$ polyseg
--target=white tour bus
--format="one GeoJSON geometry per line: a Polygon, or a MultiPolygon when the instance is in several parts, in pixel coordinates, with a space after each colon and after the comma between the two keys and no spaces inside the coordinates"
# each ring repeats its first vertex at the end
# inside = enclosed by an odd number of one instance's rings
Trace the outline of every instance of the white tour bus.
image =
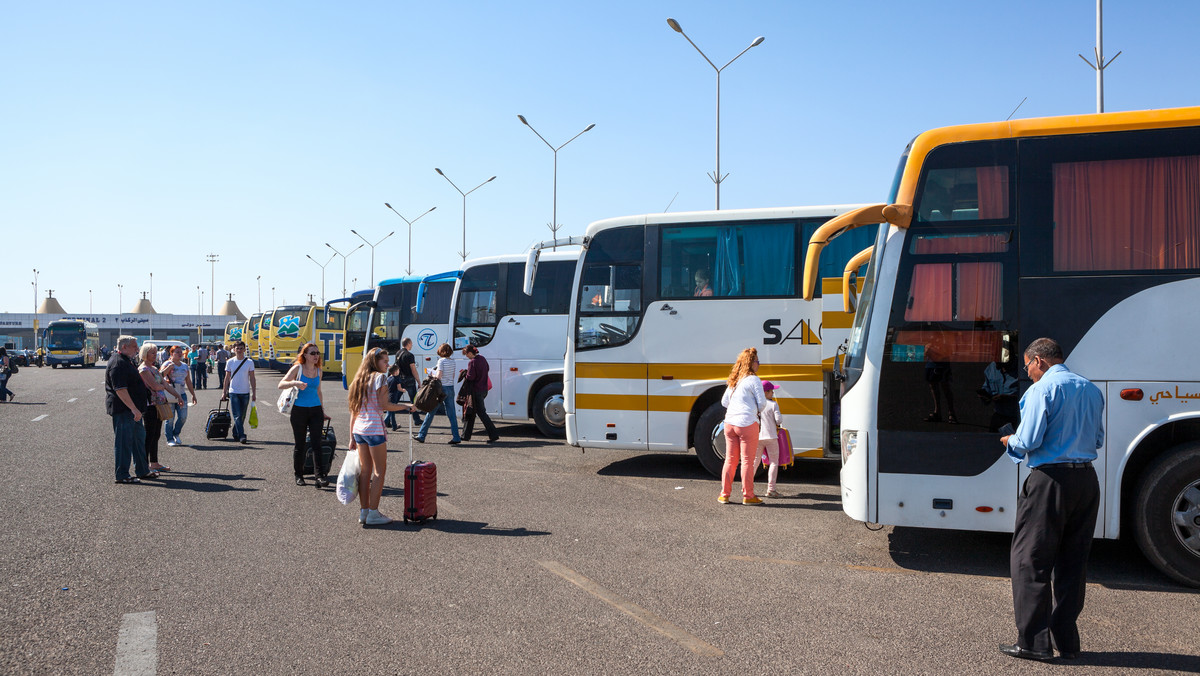
{"type": "MultiPolygon", "coordinates": [[[[541,253],[531,294],[524,293],[527,254],[482,258],[463,263],[451,314],[455,350],[460,351],[468,344],[474,344],[489,363],[492,388],[485,401],[492,420],[515,422],[533,421],[544,435],[552,437],[564,436],[565,412],[563,397],[564,356],[567,348],[568,316],[571,303],[571,285],[580,251],[568,251],[541,253]]],[[[466,363],[458,353],[458,366],[463,369],[466,363]]]]}
{"type": "Polygon", "coordinates": [[[1105,442],[1094,464],[1103,494],[1095,535],[1107,539],[1131,533],[1149,560],[1169,577],[1200,587],[1200,360],[1195,356],[1200,317],[1194,306],[1200,294],[1200,107],[1031,119],[937,129],[919,135],[903,154],[888,203],[827,224],[811,238],[804,292],[816,290],[814,264],[824,244],[863,223],[876,238],[848,344],[842,384],[842,499],[844,512],[859,521],[906,526],[1007,532],[1013,530],[1016,503],[1028,470],[1005,456],[998,429],[1019,422],[1019,397],[1031,383],[1021,368],[1024,349],[1038,337],[1051,337],[1063,345],[1067,367],[1095,383],[1105,393],[1105,442]]]}
{"type": "MultiPolygon", "coordinates": [[[[384,280],[376,287],[374,299],[351,306],[350,312],[370,308],[368,322],[361,354],[357,354],[357,362],[371,349],[378,347],[388,352],[390,362],[394,363],[404,338],[411,338],[413,342],[412,350],[422,379],[437,361],[436,351],[439,344],[450,342],[449,319],[457,271],[427,277],[413,276],[384,280]]],[[[350,381],[358,366],[347,364],[350,381]]]]}
{"type": "MultiPolygon", "coordinates": [[[[840,263],[830,258],[828,298],[836,307],[798,299],[803,245],[820,224],[860,205],[846,205],[652,214],[610,219],[590,224],[583,239],[567,241],[583,244],[573,286],[564,380],[567,442],[577,447],[685,453],[692,446],[706,470],[718,476],[724,459],[724,436],[717,433],[725,413],[720,401],[731,366],[742,349],[757,347],[761,363],[760,375],[781,387],[776,396],[798,456],[837,457],[826,421],[837,420],[823,396],[833,348],[850,328],[850,318],[841,311],[841,275],[846,262],[871,242],[853,236],[840,243],[840,263]]],[[[539,266],[535,278],[540,284],[543,272],[539,266]]]]}

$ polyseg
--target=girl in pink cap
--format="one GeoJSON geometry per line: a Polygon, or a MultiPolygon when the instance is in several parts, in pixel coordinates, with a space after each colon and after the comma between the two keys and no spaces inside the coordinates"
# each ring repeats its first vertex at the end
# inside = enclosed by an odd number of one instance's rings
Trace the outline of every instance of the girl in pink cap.
{"type": "Polygon", "coordinates": [[[769,381],[763,381],[762,385],[766,401],[761,411],[758,450],[758,458],[765,451],[768,458],[768,486],[765,496],[769,498],[778,498],[780,494],[776,490],[776,484],[779,467],[780,451],[779,447],[778,430],[783,424],[781,413],[773,393],[778,387],[769,381]]]}

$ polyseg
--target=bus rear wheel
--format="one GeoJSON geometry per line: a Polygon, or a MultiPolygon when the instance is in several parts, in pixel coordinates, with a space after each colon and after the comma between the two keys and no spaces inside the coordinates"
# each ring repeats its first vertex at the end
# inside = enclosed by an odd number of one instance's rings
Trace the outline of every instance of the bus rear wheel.
{"type": "Polygon", "coordinates": [[[535,396],[532,413],[534,421],[541,433],[547,437],[556,438],[564,438],[566,418],[562,382],[548,384],[542,387],[535,396]]]}
{"type": "MultiPolygon", "coordinates": [[[[726,446],[723,423],[726,412],[726,408],[718,402],[711,405],[701,414],[693,431],[694,446],[701,465],[711,474],[715,477],[720,478],[726,456],[726,446]]],[[[755,479],[763,478],[767,472],[761,463],[756,461],[755,479]]]]}
{"type": "Polygon", "coordinates": [[[1148,560],[1161,571],[1179,582],[1194,587],[1200,587],[1200,442],[1194,442],[1176,447],[1154,461],[1140,477],[1134,521],[1134,532],[1137,543],[1148,560]]]}

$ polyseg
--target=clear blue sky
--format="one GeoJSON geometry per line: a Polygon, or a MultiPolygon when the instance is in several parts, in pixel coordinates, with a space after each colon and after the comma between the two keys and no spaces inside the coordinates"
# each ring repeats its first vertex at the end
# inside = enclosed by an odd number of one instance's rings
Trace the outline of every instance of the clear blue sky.
{"type": "MultiPolygon", "coordinates": [[[[154,278],[154,302],[160,312],[195,313],[199,285],[209,306],[210,269],[204,255],[216,252],[217,306],[229,291],[247,315],[258,308],[256,277],[262,275],[262,304],[320,297],[321,269],[305,258],[329,259],[326,241],[344,252],[359,244],[352,227],[373,242],[395,230],[375,251],[375,279],[400,276],[407,266],[407,225],[382,205],[388,201],[409,219],[437,206],[412,229],[414,272],[433,273],[459,267],[463,200],[433,168],[440,167],[463,191],[498,175],[468,198],[467,248],[471,257],[519,252],[550,235],[553,153],[516,118],[520,113],[555,146],[594,122],[594,128],[559,152],[558,215],[563,235],[581,233],[591,221],[623,215],[713,208],[715,73],[665,19],[671,17],[720,66],[760,35],[766,37],[722,75],[722,207],[735,208],[882,201],[905,143],[922,130],[945,125],[1002,120],[1027,96],[1016,118],[1095,112],[1095,76],[1076,54],[1091,54],[1096,41],[1094,0],[857,2],[432,2],[4,2],[0,23],[0,229],[5,235],[0,311],[33,311],[33,267],[69,312],[87,312],[91,288],[95,313],[117,313],[120,283],[126,312],[154,278]]],[[[1105,4],[1105,56],[1124,51],[1105,74],[1107,111],[1198,105],[1200,10],[1193,1],[1146,2],[1111,0],[1105,4]]],[[[349,257],[346,286],[368,287],[371,259],[366,247],[349,257]]],[[[343,289],[339,257],[326,268],[325,296],[334,299],[343,289]]]]}

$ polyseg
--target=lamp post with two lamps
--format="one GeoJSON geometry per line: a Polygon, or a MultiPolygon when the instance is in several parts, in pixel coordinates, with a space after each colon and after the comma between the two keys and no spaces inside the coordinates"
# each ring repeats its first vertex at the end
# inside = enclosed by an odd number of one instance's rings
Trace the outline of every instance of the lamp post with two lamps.
{"type": "MultiPolygon", "coordinates": [[[[406,270],[406,274],[412,275],[411,259],[412,245],[411,241],[412,229],[412,225],[417,221],[437,208],[436,206],[432,207],[425,212],[410,221],[393,208],[390,204],[385,202],[386,207],[407,223],[408,227],[408,265],[406,270]]],[[[464,212],[464,251],[465,249],[465,210],[464,212]]]]}
{"type": "MultiPolygon", "coordinates": [[[[554,158],[553,179],[552,220],[549,226],[552,233],[552,239],[554,239],[558,230],[561,226],[558,223],[556,214],[557,202],[557,152],[584,133],[588,132],[595,127],[594,123],[590,124],[580,132],[570,139],[557,147],[549,143],[526,119],[522,114],[517,116],[521,123],[531,129],[545,145],[552,150],[554,158]]],[[[556,250],[556,246],[551,248],[556,250]]]]}
{"type": "Polygon", "coordinates": [[[321,264],[310,255],[305,254],[307,258],[316,264],[321,268],[321,291],[322,305],[325,305],[325,292],[324,288],[325,280],[325,268],[332,261],[336,254],[332,254],[325,264],[321,264]]]}
{"type": "Polygon", "coordinates": [[[683,30],[678,22],[672,18],[668,18],[667,22],[670,27],[684,37],[716,72],[716,172],[710,176],[716,187],[716,209],[720,210],[720,185],[726,176],[722,176],[720,172],[720,80],[721,72],[739,58],[750,49],[762,43],[765,38],[761,36],[754,39],[752,43],[731,59],[725,65],[718,68],[691,39],[683,30]]]}
{"type": "Polygon", "coordinates": [[[441,169],[435,167],[435,171],[444,178],[462,195],[463,205],[463,250],[459,252],[464,262],[466,261],[468,253],[466,249],[466,197],[473,192],[491,181],[495,180],[495,175],[468,191],[464,192],[447,176],[444,173],[441,169]]]}
{"type": "Polygon", "coordinates": [[[343,254],[331,245],[328,243],[324,244],[333,251],[337,255],[343,257],[343,278],[342,297],[347,296],[346,289],[346,259],[359,249],[361,249],[363,245],[359,245],[345,254],[343,254]]]}
{"type": "MultiPolygon", "coordinates": [[[[356,230],[352,229],[350,231],[362,240],[364,244],[370,247],[371,253],[371,286],[374,287],[374,248],[393,235],[394,231],[390,232],[377,242],[372,244],[364,238],[356,230]]],[[[411,252],[410,254],[410,265],[411,263],[411,252]]]]}

